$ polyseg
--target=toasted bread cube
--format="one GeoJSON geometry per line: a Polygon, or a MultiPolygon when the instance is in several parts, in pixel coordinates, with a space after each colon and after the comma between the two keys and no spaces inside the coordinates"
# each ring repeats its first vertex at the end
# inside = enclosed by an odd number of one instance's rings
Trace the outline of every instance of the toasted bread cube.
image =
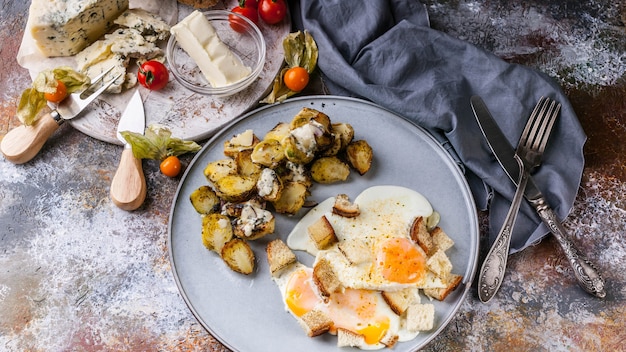
{"type": "Polygon", "coordinates": [[[280,239],[276,239],[267,244],[266,250],[267,254],[267,258],[270,270],[272,277],[276,277],[280,276],[281,272],[286,268],[297,262],[297,258],[293,251],[280,239]]]}
{"type": "Polygon", "coordinates": [[[367,344],[365,340],[365,336],[349,330],[342,328],[337,328],[337,347],[355,347],[360,348],[366,346],[367,344]]]}
{"type": "Polygon", "coordinates": [[[326,217],[327,216],[323,216],[308,227],[307,230],[310,238],[318,250],[323,250],[329,247],[338,241],[334,229],[326,217]]]}
{"type": "Polygon", "coordinates": [[[326,314],[321,311],[317,310],[312,310],[302,315],[298,321],[309,337],[313,337],[318,336],[325,333],[329,331],[332,326],[333,322],[326,314]]]}
{"type": "Polygon", "coordinates": [[[446,280],[447,286],[444,288],[438,288],[424,289],[424,294],[437,300],[442,301],[452,292],[457,288],[462,281],[462,276],[455,274],[449,274],[446,280]]]}
{"type": "Polygon", "coordinates": [[[313,271],[313,279],[321,294],[326,297],[335,292],[341,292],[343,289],[343,287],[332,267],[329,261],[321,257],[314,266],[313,271]]]}
{"type": "Polygon", "coordinates": [[[435,309],[433,304],[423,304],[417,303],[415,304],[411,304],[407,309],[407,329],[410,331],[427,331],[432,329],[434,325],[435,309]]]}
{"type": "Polygon", "coordinates": [[[360,210],[358,204],[354,204],[350,202],[348,196],[345,194],[340,194],[336,196],[332,211],[334,214],[339,215],[343,217],[351,218],[356,217],[360,215],[360,210]]]}
{"type": "Polygon", "coordinates": [[[380,341],[383,344],[388,348],[393,348],[398,341],[399,340],[399,336],[398,335],[393,333],[389,330],[388,330],[380,341]]]}
{"type": "Polygon", "coordinates": [[[358,265],[363,263],[367,263],[372,261],[372,255],[370,249],[365,241],[355,238],[351,238],[343,241],[338,244],[338,249],[346,258],[352,265],[358,265]]]}
{"type": "Polygon", "coordinates": [[[346,148],[346,155],[349,163],[360,175],[364,175],[370,168],[372,163],[373,157],[373,152],[371,146],[364,140],[358,140],[350,143],[346,148]]]}
{"type": "Polygon", "coordinates": [[[255,255],[247,242],[239,238],[233,238],[224,245],[221,251],[221,257],[230,268],[234,271],[247,275],[253,272],[255,265],[255,255]]]}
{"type": "Polygon", "coordinates": [[[454,241],[439,227],[435,227],[430,233],[431,233],[432,239],[435,247],[439,249],[440,250],[445,251],[450,248],[454,245],[454,241]]]}
{"type": "Polygon", "coordinates": [[[419,303],[419,294],[417,288],[407,288],[402,290],[394,291],[381,291],[382,296],[385,301],[396,314],[400,316],[406,311],[410,304],[415,303],[419,303]]]}
{"type": "Polygon", "coordinates": [[[431,271],[441,278],[446,279],[449,274],[451,273],[452,269],[452,264],[446,254],[442,250],[438,249],[435,253],[430,256],[427,261],[427,265],[430,271],[431,271]]]}
{"type": "Polygon", "coordinates": [[[419,215],[413,222],[410,231],[410,236],[412,240],[416,243],[423,249],[426,254],[429,254],[434,248],[434,244],[432,239],[432,235],[428,231],[425,218],[419,215]]]}

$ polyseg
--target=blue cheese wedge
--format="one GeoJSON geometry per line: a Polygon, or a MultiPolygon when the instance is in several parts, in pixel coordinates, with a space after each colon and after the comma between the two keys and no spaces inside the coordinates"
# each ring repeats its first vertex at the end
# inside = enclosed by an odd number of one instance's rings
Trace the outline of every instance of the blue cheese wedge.
{"type": "Polygon", "coordinates": [[[111,44],[110,49],[113,53],[132,58],[141,58],[147,60],[163,54],[162,51],[156,44],[145,39],[139,31],[131,28],[120,28],[110,34],[106,34],[104,41],[111,44]]]}
{"type": "Polygon", "coordinates": [[[214,87],[222,87],[236,82],[246,77],[251,73],[251,69],[243,64],[240,58],[235,55],[219,38],[214,28],[211,24],[201,12],[196,10],[171,28],[171,34],[175,36],[179,45],[193,60],[198,66],[209,83],[214,87]]]}
{"type": "Polygon", "coordinates": [[[154,42],[167,39],[170,34],[170,26],[166,23],[158,16],[142,9],[128,9],[113,22],[119,25],[136,30],[149,42],[154,42]]]}
{"type": "Polygon", "coordinates": [[[69,56],[76,54],[95,41],[112,28],[114,20],[128,8],[128,0],[67,0],[63,1],[33,0],[29,10],[29,21],[31,34],[42,54],[48,57],[69,56]]]}

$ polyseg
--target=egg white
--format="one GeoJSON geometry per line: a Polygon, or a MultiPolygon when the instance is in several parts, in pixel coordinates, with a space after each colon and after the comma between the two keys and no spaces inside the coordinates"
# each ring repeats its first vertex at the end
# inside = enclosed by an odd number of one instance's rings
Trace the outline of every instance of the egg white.
{"type": "MultiPolygon", "coordinates": [[[[316,262],[323,258],[328,259],[343,287],[379,290],[397,290],[409,287],[426,288],[438,288],[445,287],[445,283],[433,273],[427,270],[422,278],[418,282],[412,283],[403,283],[393,282],[376,275],[372,275],[370,268],[371,262],[356,265],[352,265],[345,256],[341,253],[336,245],[319,252],[309,237],[307,228],[324,215],[333,227],[339,243],[351,240],[364,241],[374,256],[375,249],[380,247],[381,243],[390,238],[409,238],[410,229],[415,218],[421,216],[428,219],[433,213],[433,209],[429,201],[421,194],[405,187],[384,185],[371,187],[365,190],[354,199],[354,203],[358,205],[361,213],[358,217],[348,218],[333,214],[332,207],[336,198],[332,197],[322,202],[308,212],[294,228],[287,238],[287,245],[294,250],[303,250],[316,257],[316,262]]],[[[418,251],[425,255],[419,246],[416,246],[418,251]]]]}

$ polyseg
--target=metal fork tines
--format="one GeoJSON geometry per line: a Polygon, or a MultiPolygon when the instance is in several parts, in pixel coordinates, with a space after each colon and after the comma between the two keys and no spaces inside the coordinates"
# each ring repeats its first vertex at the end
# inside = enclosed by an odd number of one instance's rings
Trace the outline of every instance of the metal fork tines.
{"type": "Polygon", "coordinates": [[[520,171],[518,186],[511,205],[501,229],[482,266],[479,274],[478,289],[479,297],[482,302],[487,302],[493,297],[501,285],[506,267],[512,232],[528,180],[533,169],[539,166],[550,135],[560,110],[561,104],[550,99],[542,97],[533,110],[520,138],[515,154],[515,158],[519,165],[520,171]]]}
{"type": "Polygon", "coordinates": [[[69,97],[65,99],[57,106],[56,111],[62,118],[58,123],[62,123],[65,120],[71,119],[77,115],[87,106],[110,86],[121,77],[124,73],[119,73],[106,81],[104,81],[104,77],[112,71],[114,67],[112,67],[105,71],[104,71],[93,79],[90,86],[82,92],[72,93],[69,97]]]}

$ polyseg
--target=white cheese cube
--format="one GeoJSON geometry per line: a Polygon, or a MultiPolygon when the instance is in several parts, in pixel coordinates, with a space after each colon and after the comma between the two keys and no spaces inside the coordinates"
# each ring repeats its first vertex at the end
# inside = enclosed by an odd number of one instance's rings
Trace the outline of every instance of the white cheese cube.
{"type": "Polygon", "coordinates": [[[243,64],[240,58],[235,55],[219,38],[214,28],[202,13],[196,10],[177,24],[171,28],[171,32],[176,38],[181,47],[194,61],[198,66],[209,83],[214,87],[222,87],[236,82],[244,78],[250,74],[251,69],[243,64]]]}
{"type": "Polygon", "coordinates": [[[37,45],[43,54],[49,57],[74,55],[98,39],[108,30],[112,27],[114,19],[128,8],[128,0],[33,0],[29,10],[29,18],[31,34],[37,45]]]}

